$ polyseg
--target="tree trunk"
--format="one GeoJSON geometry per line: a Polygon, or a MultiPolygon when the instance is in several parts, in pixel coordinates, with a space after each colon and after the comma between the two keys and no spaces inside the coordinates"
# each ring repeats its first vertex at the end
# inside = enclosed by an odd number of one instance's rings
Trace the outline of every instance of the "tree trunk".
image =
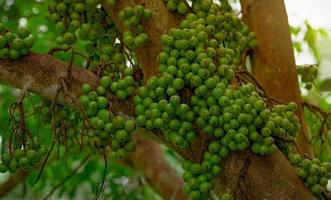
{"type": "Polygon", "coordinates": [[[260,200],[264,199],[273,200],[311,200],[316,199],[314,196],[304,184],[297,175],[295,168],[293,168],[284,155],[279,150],[272,154],[265,156],[256,155],[250,151],[248,151],[233,153],[221,163],[224,170],[219,177],[216,192],[230,191],[235,200],[260,200]]]}
{"type": "Polygon", "coordinates": [[[308,129],[304,119],[301,96],[296,70],[289,26],[285,6],[283,0],[261,0],[257,1],[253,0],[241,0],[243,15],[244,13],[244,20],[255,34],[258,42],[258,46],[253,52],[252,57],[253,75],[263,87],[268,96],[273,98],[283,103],[288,103],[292,101],[296,102],[298,106],[297,115],[299,118],[301,126],[301,132],[296,139],[301,152],[313,157],[314,155],[312,145],[310,145],[308,129]]]}
{"type": "MultiPolygon", "coordinates": [[[[227,159],[222,162],[224,169],[218,180],[217,188],[216,192],[219,193],[225,190],[229,189],[236,199],[266,199],[270,200],[275,199],[316,199],[296,174],[295,170],[280,151],[268,156],[259,156],[255,155],[249,151],[245,151],[231,154],[227,159]]],[[[20,88],[25,87],[29,90],[50,99],[55,96],[56,91],[53,87],[57,86],[58,78],[66,74],[66,65],[42,56],[32,55],[24,57],[19,61],[0,61],[0,80],[20,88]],[[42,73],[38,75],[39,68],[44,65],[45,68],[41,70],[42,73]],[[25,82],[30,82],[30,86],[26,86],[25,82]],[[45,80],[39,77],[41,76],[48,78],[45,80]],[[37,57],[41,58],[39,61],[37,57]]],[[[154,14],[152,20],[144,24],[145,28],[149,35],[150,39],[149,43],[138,49],[138,59],[146,77],[157,74],[157,55],[162,47],[159,36],[166,32],[170,28],[179,24],[181,19],[176,17],[173,13],[168,12],[163,0],[125,0],[119,2],[115,9],[106,6],[105,0],[102,4],[120,27],[121,22],[116,18],[120,8],[140,4],[152,10],[154,14]]],[[[73,72],[74,77],[67,92],[76,94],[77,92],[75,88],[83,82],[92,83],[96,81],[95,76],[86,70],[80,70],[75,68],[73,72]]],[[[111,103],[118,111],[122,111],[132,116],[133,104],[127,101],[120,102],[111,96],[111,103]]],[[[198,141],[193,146],[199,153],[204,147],[205,142],[203,138],[199,137],[198,141]]],[[[176,151],[182,156],[193,159],[189,148],[188,150],[176,151]]],[[[268,17],[266,21],[281,20],[285,18],[279,18],[269,12],[268,17]]],[[[278,30],[270,32],[264,32],[268,37],[273,38],[278,30]]],[[[70,101],[63,93],[59,98],[59,101],[70,101]]],[[[261,48],[269,43],[261,41],[258,35],[258,42],[261,48]]],[[[265,56],[275,58],[272,51],[267,51],[265,56]]],[[[272,6],[280,1],[269,1],[266,6],[272,6]]],[[[275,74],[266,73],[262,76],[269,77],[275,77],[275,74]]],[[[252,1],[252,7],[261,1],[252,1]]],[[[147,135],[158,135],[154,132],[148,132],[147,135]]],[[[286,86],[285,88],[280,88],[283,92],[290,87],[286,86]]],[[[181,196],[173,199],[183,199],[186,197],[181,196]]],[[[288,90],[291,92],[298,92],[298,87],[297,90],[288,90]]],[[[287,55],[279,54],[278,57],[288,56],[287,55]]],[[[256,14],[261,11],[255,11],[252,15],[256,14]]],[[[168,147],[174,147],[167,143],[168,147]]],[[[166,183],[172,183],[172,181],[166,181],[166,183]]],[[[262,27],[263,22],[259,21],[262,25],[258,25],[262,27]]],[[[284,81],[280,78],[278,82],[284,81]]],[[[263,6],[258,8],[263,10],[263,6]]],[[[295,96],[299,96],[299,92],[295,96]]]]}

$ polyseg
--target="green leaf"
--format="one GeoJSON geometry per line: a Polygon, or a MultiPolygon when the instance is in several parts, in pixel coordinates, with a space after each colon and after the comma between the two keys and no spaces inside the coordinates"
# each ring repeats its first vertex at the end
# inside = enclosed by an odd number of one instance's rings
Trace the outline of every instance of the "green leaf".
{"type": "Polygon", "coordinates": [[[304,37],[304,41],[306,41],[308,45],[311,49],[315,58],[319,64],[320,58],[320,56],[318,51],[316,41],[317,43],[317,31],[311,27],[307,21],[305,21],[305,23],[307,30],[304,37]]]}
{"type": "Polygon", "coordinates": [[[290,31],[292,34],[296,36],[300,33],[301,29],[302,28],[298,27],[290,26],[290,31]]]}

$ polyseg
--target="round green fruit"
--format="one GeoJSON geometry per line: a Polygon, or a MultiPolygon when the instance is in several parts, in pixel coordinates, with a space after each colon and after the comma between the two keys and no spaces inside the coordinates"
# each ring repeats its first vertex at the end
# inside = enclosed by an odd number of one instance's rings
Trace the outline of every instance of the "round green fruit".
{"type": "Polygon", "coordinates": [[[20,27],[17,32],[17,35],[21,38],[23,39],[30,35],[32,33],[25,27],[20,27]]]}
{"type": "Polygon", "coordinates": [[[4,173],[8,171],[8,166],[2,163],[0,163],[0,173],[4,173]]]}
{"type": "Polygon", "coordinates": [[[91,85],[87,84],[83,84],[82,87],[82,92],[87,95],[88,94],[92,91],[92,89],[91,85]]]}
{"type": "Polygon", "coordinates": [[[77,39],[77,37],[72,33],[68,32],[64,34],[63,38],[65,43],[69,45],[71,45],[75,43],[76,43],[77,39]]]}
{"type": "Polygon", "coordinates": [[[7,44],[7,40],[6,37],[5,37],[1,35],[0,36],[0,49],[4,48],[7,44]]]}
{"type": "Polygon", "coordinates": [[[9,49],[5,48],[1,49],[0,50],[0,59],[7,59],[9,56],[9,49]]]}
{"type": "Polygon", "coordinates": [[[16,50],[13,49],[9,50],[9,58],[13,60],[17,60],[20,56],[20,53],[16,50]]]}
{"type": "Polygon", "coordinates": [[[121,141],[119,142],[123,143],[129,140],[130,139],[129,135],[127,131],[123,129],[119,130],[115,133],[115,136],[116,140],[121,141]]]}

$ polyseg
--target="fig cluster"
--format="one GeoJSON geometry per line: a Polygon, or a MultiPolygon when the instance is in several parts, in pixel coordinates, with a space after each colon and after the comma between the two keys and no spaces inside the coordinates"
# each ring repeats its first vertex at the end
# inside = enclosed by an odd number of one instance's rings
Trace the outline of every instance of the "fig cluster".
{"type": "Polygon", "coordinates": [[[0,173],[4,173],[8,171],[11,173],[14,173],[19,170],[30,170],[32,167],[40,162],[43,156],[44,156],[48,153],[48,149],[45,146],[41,145],[38,137],[34,137],[27,143],[25,148],[21,148],[17,145],[12,145],[15,147],[9,152],[4,152],[1,154],[0,173]]]}
{"type": "Polygon", "coordinates": [[[83,94],[80,98],[80,103],[84,108],[88,117],[88,130],[89,142],[91,147],[97,150],[102,150],[111,147],[112,151],[112,156],[115,158],[120,159],[126,156],[135,149],[135,144],[133,140],[133,134],[136,129],[136,125],[134,120],[130,120],[125,118],[121,116],[116,116],[109,110],[110,106],[105,92],[105,86],[109,86],[111,81],[104,77],[100,81],[100,87],[99,85],[95,91],[89,84],[82,84],[82,90],[83,94]]]}
{"type": "Polygon", "coordinates": [[[297,168],[297,172],[300,178],[304,180],[306,184],[310,189],[312,193],[317,194],[328,191],[326,189],[328,182],[328,181],[331,177],[331,163],[327,162],[322,162],[318,159],[317,158],[313,159],[307,159],[309,158],[302,159],[302,158],[299,154],[289,153],[288,158],[292,165],[293,165],[297,168]]]}
{"type": "Polygon", "coordinates": [[[20,57],[27,54],[34,44],[34,39],[29,30],[25,27],[19,27],[17,28],[17,32],[14,32],[7,30],[4,24],[0,22],[0,59],[9,59],[16,60],[20,57]]]}
{"type": "Polygon", "coordinates": [[[131,50],[138,48],[146,42],[148,41],[148,35],[144,32],[144,28],[142,24],[144,20],[149,20],[152,18],[152,14],[151,10],[147,9],[140,5],[136,5],[135,7],[126,7],[120,12],[119,13],[119,17],[122,21],[124,26],[127,30],[123,32],[122,36],[124,45],[131,50]]]}
{"type": "MultiPolygon", "coordinates": [[[[261,155],[269,154],[275,151],[277,145],[285,151],[289,150],[290,144],[285,141],[294,139],[299,129],[299,121],[293,112],[297,109],[295,104],[271,106],[265,98],[261,96],[256,87],[250,83],[239,82],[235,80],[235,71],[240,64],[242,52],[246,49],[254,47],[256,43],[254,36],[235,14],[212,1],[206,0],[192,2],[192,13],[188,13],[178,28],[173,28],[160,38],[164,47],[158,58],[160,75],[149,78],[142,87],[138,88],[138,95],[134,98],[136,119],[138,126],[161,133],[167,141],[180,148],[188,148],[194,144],[195,139],[203,134],[207,135],[210,142],[201,159],[188,160],[183,162],[185,187],[184,191],[191,200],[208,199],[215,185],[215,178],[222,170],[220,166],[221,160],[228,156],[230,152],[250,149],[255,153],[261,155]]],[[[167,7],[174,2],[181,2],[168,0],[167,7]]]]}

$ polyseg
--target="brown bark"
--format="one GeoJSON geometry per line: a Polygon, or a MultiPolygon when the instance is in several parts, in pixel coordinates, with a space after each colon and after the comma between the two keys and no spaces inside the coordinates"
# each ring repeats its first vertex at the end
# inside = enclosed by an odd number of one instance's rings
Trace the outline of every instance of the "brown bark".
{"type": "Polygon", "coordinates": [[[254,49],[252,56],[253,73],[255,78],[260,82],[267,94],[269,96],[283,103],[287,103],[292,101],[296,102],[298,106],[297,115],[299,118],[301,125],[301,132],[296,139],[301,152],[313,157],[313,150],[309,140],[309,133],[304,118],[300,90],[298,82],[289,26],[286,12],[284,2],[283,0],[261,0],[257,1],[253,0],[241,0],[242,8],[245,22],[249,25],[251,29],[256,35],[258,45],[256,49],[254,49]]]}
{"type": "Polygon", "coordinates": [[[142,139],[142,137],[136,137],[136,142],[138,146],[143,146],[146,148],[137,148],[135,152],[129,157],[132,162],[134,167],[143,173],[147,180],[156,192],[166,199],[186,199],[186,198],[182,190],[182,187],[184,183],[181,177],[178,177],[178,173],[173,168],[169,167],[165,168],[164,166],[170,165],[164,158],[163,153],[158,143],[148,140],[142,139]]]}
{"type": "Polygon", "coordinates": [[[13,190],[13,189],[23,181],[25,180],[25,179],[29,174],[29,172],[25,171],[20,171],[15,174],[10,176],[5,182],[0,185],[0,198],[1,198],[7,195],[9,191],[13,190]]]}
{"type": "MultiPolygon", "coordinates": [[[[6,84],[19,88],[26,89],[47,99],[51,100],[55,99],[58,90],[60,86],[60,79],[66,77],[69,64],[58,60],[49,55],[43,55],[31,54],[21,58],[17,61],[3,60],[0,61],[0,82],[6,84]]],[[[56,100],[60,103],[69,104],[73,103],[72,99],[77,99],[80,94],[82,83],[88,83],[95,85],[97,79],[93,73],[87,70],[79,70],[73,67],[71,82],[67,92],[68,96],[67,96],[60,92],[56,100]]]]}
{"type": "Polygon", "coordinates": [[[227,159],[222,162],[222,166],[225,170],[219,177],[216,191],[223,191],[230,190],[235,200],[259,200],[263,199],[274,200],[302,200],[300,199],[311,200],[316,199],[314,196],[299,178],[297,175],[295,168],[292,167],[284,155],[278,150],[274,153],[266,156],[260,156],[256,155],[250,151],[232,153],[227,159]]]}

